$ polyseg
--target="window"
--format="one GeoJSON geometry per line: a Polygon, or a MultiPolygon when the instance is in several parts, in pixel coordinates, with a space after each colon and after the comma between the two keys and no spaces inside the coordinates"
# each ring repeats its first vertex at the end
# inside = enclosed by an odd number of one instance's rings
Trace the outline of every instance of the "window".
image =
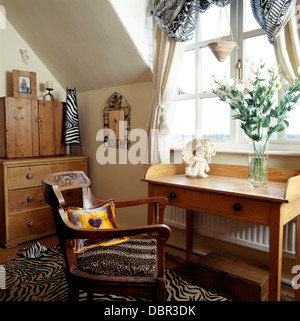
{"type": "MultiPolygon", "coordinates": [[[[183,144],[195,137],[211,137],[216,144],[217,150],[248,150],[247,140],[237,121],[232,119],[232,112],[228,104],[220,101],[211,91],[211,83],[213,83],[213,74],[217,78],[233,78],[237,81],[247,74],[247,58],[254,60],[262,60],[268,63],[276,63],[274,48],[268,41],[265,33],[259,26],[252,13],[250,1],[245,0],[241,1],[234,1],[223,9],[221,16],[220,34],[221,40],[231,40],[230,31],[232,31],[235,40],[240,48],[234,52],[222,63],[217,60],[210,50],[207,45],[216,39],[218,19],[220,15],[220,8],[213,5],[204,13],[200,14],[198,26],[193,39],[186,44],[177,86],[170,111],[170,126],[174,148],[182,148],[183,144]],[[242,68],[236,67],[239,61],[242,68]],[[228,22],[230,22],[231,30],[228,22]]],[[[298,103],[290,114],[289,121],[290,125],[288,129],[273,136],[270,141],[270,150],[286,150],[299,152],[300,134],[300,104],[298,103]]],[[[282,88],[288,88],[288,84],[282,88]]]]}

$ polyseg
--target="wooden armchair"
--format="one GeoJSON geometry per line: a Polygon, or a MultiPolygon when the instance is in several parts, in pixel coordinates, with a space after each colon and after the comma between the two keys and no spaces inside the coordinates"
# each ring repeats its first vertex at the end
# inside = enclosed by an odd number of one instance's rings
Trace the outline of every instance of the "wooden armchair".
{"type": "Polygon", "coordinates": [[[155,197],[129,201],[115,202],[115,208],[147,204],[151,204],[159,210],[159,224],[133,228],[85,228],[74,225],[69,219],[65,210],[65,200],[61,191],[80,188],[82,193],[82,210],[93,209],[103,203],[92,195],[89,178],[81,171],[48,174],[42,181],[45,202],[52,207],[57,236],[64,256],[64,264],[69,290],[69,300],[79,300],[79,290],[87,291],[89,299],[93,297],[93,293],[113,294],[145,298],[160,301],[165,300],[165,245],[170,235],[170,228],[163,224],[163,214],[168,201],[165,197],[155,197]],[[126,240],[118,244],[106,246],[96,246],[78,253],[74,247],[74,242],[78,241],[91,242],[105,242],[122,238],[126,240]]]}

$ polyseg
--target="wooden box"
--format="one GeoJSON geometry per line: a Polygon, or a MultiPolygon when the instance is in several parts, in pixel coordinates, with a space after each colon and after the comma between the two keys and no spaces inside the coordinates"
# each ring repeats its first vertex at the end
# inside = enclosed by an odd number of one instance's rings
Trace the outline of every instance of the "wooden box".
{"type": "Polygon", "coordinates": [[[36,99],[6,97],[0,99],[0,158],[12,158],[31,157],[39,155],[39,149],[38,122],[36,121],[38,118],[38,105],[36,99]]]}
{"type": "Polygon", "coordinates": [[[248,264],[238,259],[223,255],[218,253],[213,252],[197,260],[192,263],[197,272],[195,273],[196,283],[205,289],[222,296],[230,300],[243,301],[267,301],[269,297],[269,274],[268,270],[260,267],[248,264]]]}
{"type": "Polygon", "coordinates": [[[0,158],[23,158],[41,156],[55,156],[64,155],[63,131],[64,125],[64,113],[65,103],[53,101],[44,101],[26,98],[2,97],[0,100],[0,158]]]}

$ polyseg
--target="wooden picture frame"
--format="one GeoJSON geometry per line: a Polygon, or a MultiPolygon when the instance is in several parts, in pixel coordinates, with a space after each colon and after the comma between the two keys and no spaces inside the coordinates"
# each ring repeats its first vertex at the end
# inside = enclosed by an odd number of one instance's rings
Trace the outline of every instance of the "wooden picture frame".
{"type": "Polygon", "coordinates": [[[105,133],[104,138],[105,142],[109,148],[129,148],[130,144],[129,136],[130,126],[130,107],[124,96],[116,92],[110,96],[106,102],[103,113],[104,127],[105,133]]]}
{"type": "Polygon", "coordinates": [[[16,98],[37,98],[36,74],[35,72],[24,71],[18,70],[14,70],[12,71],[13,75],[13,96],[16,98]]]}

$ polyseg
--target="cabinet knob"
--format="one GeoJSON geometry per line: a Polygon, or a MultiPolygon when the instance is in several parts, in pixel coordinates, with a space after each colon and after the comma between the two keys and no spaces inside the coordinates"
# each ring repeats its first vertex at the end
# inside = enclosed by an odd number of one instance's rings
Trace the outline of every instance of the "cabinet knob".
{"type": "Polygon", "coordinates": [[[171,192],[169,195],[170,200],[171,199],[175,199],[177,195],[175,194],[177,193],[171,192]]]}
{"type": "Polygon", "coordinates": [[[73,190],[72,189],[68,189],[70,190],[67,190],[67,195],[72,195],[73,194],[73,190]]]}
{"type": "Polygon", "coordinates": [[[28,173],[26,176],[27,179],[32,179],[34,177],[33,173],[28,173]]]}
{"type": "Polygon", "coordinates": [[[241,204],[237,203],[234,203],[233,206],[233,210],[237,212],[240,211],[241,211],[242,207],[241,204]]]}
{"type": "Polygon", "coordinates": [[[29,228],[30,227],[32,227],[36,224],[35,223],[33,219],[30,219],[27,224],[29,228]]]}
{"type": "Polygon", "coordinates": [[[29,202],[29,203],[34,201],[34,196],[33,195],[29,195],[27,198],[27,202],[29,202]]]}

